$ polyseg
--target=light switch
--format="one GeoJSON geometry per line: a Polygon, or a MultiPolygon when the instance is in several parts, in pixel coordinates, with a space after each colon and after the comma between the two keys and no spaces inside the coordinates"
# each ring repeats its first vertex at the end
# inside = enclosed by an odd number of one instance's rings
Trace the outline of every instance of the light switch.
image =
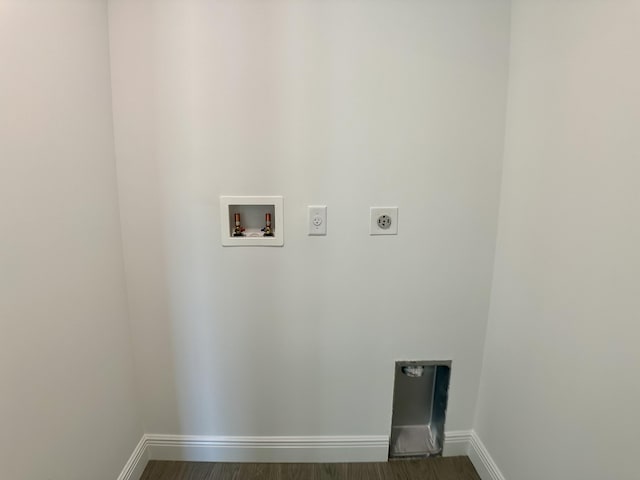
{"type": "Polygon", "coordinates": [[[308,206],[308,235],[327,235],[327,206],[308,206]]]}

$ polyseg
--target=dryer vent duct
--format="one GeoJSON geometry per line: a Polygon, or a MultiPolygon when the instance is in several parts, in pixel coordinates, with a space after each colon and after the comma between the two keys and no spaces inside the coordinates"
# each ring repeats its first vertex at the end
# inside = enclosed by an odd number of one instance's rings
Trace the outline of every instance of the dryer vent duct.
{"type": "Polygon", "coordinates": [[[402,361],[396,363],[393,402],[392,426],[389,459],[400,458],[423,457],[441,455],[444,443],[444,430],[451,365],[451,361],[402,361]]]}

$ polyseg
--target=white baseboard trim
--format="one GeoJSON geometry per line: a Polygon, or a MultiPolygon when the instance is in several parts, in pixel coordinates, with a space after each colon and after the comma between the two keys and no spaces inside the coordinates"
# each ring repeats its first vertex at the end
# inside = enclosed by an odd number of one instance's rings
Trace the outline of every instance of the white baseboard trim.
{"type": "MultiPolygon", "coordinates": [[[[296,463],[315,462],[383,462],[388,460],[389,437],[383,435],[377,436],[298,436],[261,437],[171,435],[161,434],[145,434],[136,447],[117,480],[139,480],[149,460],[251,462],[292,462],[296,463]]],[[[482,480],[506,480],[475,431],[446,431],[443,455],[448,456],[468,455],[482,480]]]]}
{"type": "Polygon", "coordinates": [[[471,431],[470,440],[470,446],[468,451],[468,455],[475,468],[482,480],[505,480],[505,478],[494,461],[483,443],[478,436],[475,431],[471,431]]]}
{"type": "Polygon", "coordinates": [[[445,439],[443,452],[443,456],[447,457],[452,456],[458,456],[467,455],[471,444],[472,430],[468,430],[466,431],[453,431],[445,432],[445,439]]]}
{"type": "Polygon", "coordinates": [[[117,480],[139,480],[148,462],[148,450],[146,440],[146,435],[143,435],[123,469],[119,476],[118,475],[117,480]]]}
{"type": "Polygon", "coordinates": [[[386,461],[388,456],[389,440],[388,436],[282,436],[275,437],[233,436],[205,436],[146,434],[146,438],[150,459],[155,460],[210,461],[239,462],[276,462],[280,463],[293,462],[299,463],[310,462],[363,462],[386,461]]]}

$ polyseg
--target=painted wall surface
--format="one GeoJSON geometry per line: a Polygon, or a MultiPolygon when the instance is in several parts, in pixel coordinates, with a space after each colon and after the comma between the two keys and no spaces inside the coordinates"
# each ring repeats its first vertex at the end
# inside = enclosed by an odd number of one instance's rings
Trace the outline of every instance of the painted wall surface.
{"type": "Polygon", "coordinates": [[[206,1],[113,1],[109,5],[116,148],[131,318],[146,432],[231,435],[349,435],[389,434],[395,359],[453,359],[448,430],[471,428],[480,374],[494,252],[506,94],[509,21],[508,1],[206,1]],[[283,248],[222,248],[218,199],[222,195],[284,195],[285,244],[283,248]],[[394,237],[369,237],[369,206],[399,206],[400,234],[394,237]],[[329,208],[329,235],[316,238],[305,236],[307,204],[326,204],[329,208]]]}
{"type": "Polygon", "coordinates": [[[640,263],[640,134],[640,64],[638,60],[640,9],[639,1],[530,1],[514,1],[507,138],[494,283],[476,428],[506,478],[515,480],[552,479],[638,479],[637,455],[640,395],[639,373],[640,263]]]}
{"type": "Polygon", "coordinates": [[[127,321],[112,130],[106,3],[94,1],[4,1],[0,1],[0,428],[0,462],[2,478],[14,480],[114,480],[143,434],[136,406],[130,334],[127,321]]]}

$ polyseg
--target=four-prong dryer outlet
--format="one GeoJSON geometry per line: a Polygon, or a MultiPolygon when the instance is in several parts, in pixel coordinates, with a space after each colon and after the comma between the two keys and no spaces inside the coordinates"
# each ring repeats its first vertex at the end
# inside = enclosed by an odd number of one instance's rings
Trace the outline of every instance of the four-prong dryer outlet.
{"type": "Polygon", "coordinates": [[[398,231],[398,207],[370,207],[370,235],[397,235],[398,231]]]}

